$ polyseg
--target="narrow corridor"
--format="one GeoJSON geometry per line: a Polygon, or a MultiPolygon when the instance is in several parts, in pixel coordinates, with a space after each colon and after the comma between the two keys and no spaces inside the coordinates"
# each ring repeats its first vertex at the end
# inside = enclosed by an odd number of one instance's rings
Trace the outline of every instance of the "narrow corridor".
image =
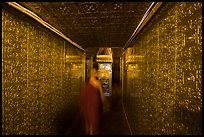
{"type": "MultiPolygon", "coordinates": [[[[120,85],[116,84],[113,84],[112,90],[113,92],[112,96],[108,96],[107,98],[111,105],[111,108],[109,112],[107,112],[103,113],[103,119],[102,124],[101,135],[131,135],[130,129],[129,129],[128,125],[124,112],[122,105],[121,90],[121,89],[120,85]]],[[[70,135],[84,135],[85,133],[85,131],[83,125],[81,124],[80,117],[78,117],[73,125],[72,129],[66,132],[68,133],[65,134],[70,135]]]]}
{"type": "MultiPolygon", "coordinates": [[[[111,108],[109,112],[104,112],[103,116],[101,132],[102,135],[202,135],[202,22],[202,2],[2,2],[2,100],[2,135],[86,135],[82,124],[81,117],[78,112],[80,91],[83,85],[90,76],[90,71],[94,66],[98,66],[98,79],[102,83],[103,92],[107,97],[110,103],[111,108]],[[111,92],[112,88],[112,95],[108,96],[111,92]]],[[[90,100],[90,96],[86,96],[86,100],[90,100]]],[[[99,94],[96,99],[100,101],[99,94]]]]}

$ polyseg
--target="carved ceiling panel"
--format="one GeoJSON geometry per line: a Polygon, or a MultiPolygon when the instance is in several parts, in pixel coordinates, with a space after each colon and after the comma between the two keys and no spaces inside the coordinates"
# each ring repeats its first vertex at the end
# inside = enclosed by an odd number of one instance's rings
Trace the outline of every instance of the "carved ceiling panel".
{"type": "Polygon", "coordinates": [[[32,11],[44,20],[54,27],[59,30],[69,38],[73,41],[81,46],[85,49],[93,47],[99,48],[100,47],[124,47],[126,43],[131,36],[135,29],[137,27],[143,16],[151,4],[153,2],[18,2],[18,3],[32,11]]]}

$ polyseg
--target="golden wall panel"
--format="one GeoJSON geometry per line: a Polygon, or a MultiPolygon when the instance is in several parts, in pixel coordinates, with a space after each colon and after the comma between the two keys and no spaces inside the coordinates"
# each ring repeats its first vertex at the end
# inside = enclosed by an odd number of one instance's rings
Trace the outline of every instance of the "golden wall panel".
{"type": "MultiPolygon", "coordinates": [[[[66,54],[70,55],[73,54],[80,57],[77,61],[73,60],[69,63],[82,65],[83,67],[85,57],[82,52],[70,44],[65,42],[64,40],[48,30],[30,18],[9,6],[4,3],[2,11],[2,52],[2,130],[2,134],[7,135],[38,135],[59,134],[63,134],[71,124],[71,120],[73,120],[77,110],[77,98],[79,89],[79,85],[85,78],[82,72],[80,78],[71,75],[68,82],[66,75],[66,68],[68,67],[65,60],[66,54]],[[62,122],[66,122],[66,127],[63,127],[62,122]],[[75,93],[74,96],[70,93],[75,93]],[[70,119],[70,122],[65,120],[70,119]]],[[[86,69],[80,66],[77,71],[83,72],[86,69]]]]}
{"type": "MultiPolygon", "coordinates": [[[[184,2],[179,3],[165,3],[154,17],[141,33],[132,43],[134,52],[131,54],[136,56],[140,55],[144,56],[143,60],[139,62],[135,59],[132,63],[134,66],[138,65],[138,68],[134,68],[132,72],[129,74],[130,69],[127,69],[125,78],[128,82],[124,87],[124,100],[130,124],[134,134],[202,134],[202,128],[201,124],[202,118],[202,84],[201,76],[202,70],[202,32],[201,28],[202,18],[202,3],[196,2],[192,3],[184,2]],[[137,73],[136,69],[140,69],[140,77],[136,77],[133,73],[137,73]]],[[[130,66],[131,62],[125,65],[130,66]]]]}

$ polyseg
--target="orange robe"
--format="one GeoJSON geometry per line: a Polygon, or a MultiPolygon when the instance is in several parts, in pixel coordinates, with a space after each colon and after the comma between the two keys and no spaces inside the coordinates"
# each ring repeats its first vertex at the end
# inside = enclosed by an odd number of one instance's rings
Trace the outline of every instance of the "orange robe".
{"type": "Polygon", "coordinates": [[[102,102],[100,97],[100,93],[99,89],[97,89],[92,85],[88,82],[86,82],[84,86],[83,90],[81,90],[81,95],[80,93],[81,101],[81,110],[83,115],[84,121],[89,127],[92,126],[93,128],[93,134],[98,134],[100,132],[100,128],[102,115],[102,102]]]}

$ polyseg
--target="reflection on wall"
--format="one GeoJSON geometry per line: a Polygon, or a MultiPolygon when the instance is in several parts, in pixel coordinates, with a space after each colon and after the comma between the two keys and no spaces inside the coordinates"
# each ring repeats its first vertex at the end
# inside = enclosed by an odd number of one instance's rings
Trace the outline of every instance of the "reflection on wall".
{"type": "Polygon", "coordinates": [[[78,83],[84,80],[83,65],[84,56],[82,56],[83,53],[59,37],[25,15],[6,5],[3,5],[2,14],[2,134],[7,135],[21,135],[56,134],[62,131],[64,127],[72,123],[68,120],[74,118],[75,110],[76,96],[79,89],[78,83]],[[73,65],[79,66],[79,68],[75,67],[70,68],[66,61],[66,55],[70,55],[75,54],[80,58],[74,59],[70,62],[73,65]],[[73,69],[80,71],[80,78],[72,75],[66,75],[73,69]],[[66,112],[72,112],[70,114],[66,112]]]}
{"type": "Polygon", "coordinates": [[[74,49],[71,47],[66,47],[65,51],[66,53],[66,63],[65,67],[66,77],[66,87],[70,89],[71,95],[75,96],[78,95],[79,95],[80,89],[79,91],[79,87],[81,87],[83,80],[84,82],[85,76],[85,55],[78,51],[78,49],[74,49]]]}
{"type": "Polygon", "coordinates": [[[202,134],[202,81],[201,77],[202,71],[202,25],[202,3],[196,2],[185,2],[181,3],[165,3],[159,10],[150,22],[136,39],[132,42],[133,48],[132,54],[127,53],[123,58],[126,70],[124,76],[124,80],[130,81],[124,84],[124,102],[131,128],[132,128],[133,134],[202,134]],[[143,56],[143,59],[138,62],[138,58],[135,56],[143,56]],[[128,62],[128,55],[133,60],[128,62]]]}

